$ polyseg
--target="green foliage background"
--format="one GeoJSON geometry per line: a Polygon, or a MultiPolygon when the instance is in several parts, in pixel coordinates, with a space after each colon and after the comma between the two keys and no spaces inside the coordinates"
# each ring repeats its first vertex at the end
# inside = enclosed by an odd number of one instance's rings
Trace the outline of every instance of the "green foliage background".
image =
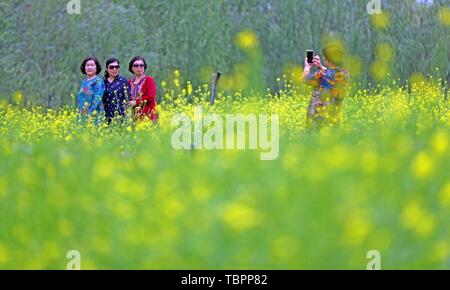
{"type": "MultiPolygon", "coordinates": [[[[202,69],[220,69],[226,74],[231,72],[233,65],[244,58],[242,52],[234,46],[235,34],[245,29],[252,29],[260,38],[263,59],[265,79],[270,86],[274,86],[276,76],[280,75],[286,65],[302,65],[305,48],[320,50],[323,35],[331,33],[343,38],[347,46],[348,53],[361,59],[362,82],[371,81],[368,71],[375,58],[374,46],[381,42],[391,43],[395,51],[395,59],[390,69],[391,76],[406,80],[415,72],[438,75],[449,81],[449,47],[450,39],[448,27],[438,22],[437,13],[439,8],[450,5],[448,0],[436,0],[434,5],[419,5],[414,0],[400,1],[382,1],[382,7],[390,16],[390,26],[383,30],[377,30],[370,23],[370,17],[366,10],[367,1],[347,0],[326,0],[314,1],[284,0],[280,1],[268,0],[229,1],[205,0],[173,0],[169,1],[159,0],[99,0],[81,1],[81,15],[69,15],[66,11],[67,0],[32,1],[28,0],[8,0],[0,4],[0,98],[9,98],[14,91],[22,90],[33,103],[44,103],[50,94],[54,96],[55,104],[71,104],[70,94],[76,92],[82,77],[78,68],[85,55],[96,54],[104,64],[107,57],[116,56],[126,65],[132,56],[138,54],[146,57],[150,65],[149,71],[160,83],[162,79],[170,79],[174,69],[178,68],[195,84],[210,81],[201,76],[202,69]]],[[[129,76],[124,68],[122,73],[129,76]]]]}

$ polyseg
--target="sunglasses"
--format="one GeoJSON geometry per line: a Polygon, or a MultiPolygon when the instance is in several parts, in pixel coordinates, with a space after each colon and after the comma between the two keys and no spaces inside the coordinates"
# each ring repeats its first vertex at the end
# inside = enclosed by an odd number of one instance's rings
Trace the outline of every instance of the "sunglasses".
{"type": "Polygon", "coordinates": [[[138,68],[143,68],[146,66],[143,64],[133,64],[133,67],[138,68]]]}
{"type": "Polygon", "coordinates": [[[116,70],[120,69],[120,65],[110,65],[108,68],[112,70],[114,69],[118,69],[116,70]]]}

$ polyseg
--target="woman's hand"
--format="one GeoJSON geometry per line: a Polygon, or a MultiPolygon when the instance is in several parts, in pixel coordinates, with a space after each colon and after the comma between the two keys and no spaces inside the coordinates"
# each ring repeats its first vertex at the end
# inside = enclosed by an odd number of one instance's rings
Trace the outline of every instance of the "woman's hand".
{"type": "Polygon", "coordinates": [[[320,68],[322,67],[321,62],[320,56],[319,55],[315,55],[317,56],[314,56],[313,61],[314,66],[318,67],[316,68],[320,68]]]}
{"type": "Polygon", "coordinates": [[[303,77],[301,78],[305,79],[310,73],[310,71],[313,65],[309,63],[308,64],[308,60],[309,59],[305,58],[304,64],[304,68],[303,77]]]}
{"type": "Polygon", "coordinates": [[[321,64],[321,59],[319,55],[315,55],[317,56],[314,56],[313,61],[314,66],[315,66],[320,70],[324,70],[327,68],[325,67],[321,64]]]}
{"type": "Polygon", "coordinates": [[[309,63],[307,58],[305,58],[304,65],[304,69],[310,71],[310,70],[313,66],[313,64],[309,63]]]}

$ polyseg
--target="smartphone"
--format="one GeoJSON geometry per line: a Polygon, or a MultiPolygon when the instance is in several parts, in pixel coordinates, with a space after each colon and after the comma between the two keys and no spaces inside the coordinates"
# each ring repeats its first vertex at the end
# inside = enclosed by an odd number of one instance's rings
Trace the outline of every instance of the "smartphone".
{"type": "Polygon", "coordinates": [[[307,62],[312,64],[313,62],[314,55],[314,51],[312,50],[308,50],[306,51],[307,57],[307,62]]]}

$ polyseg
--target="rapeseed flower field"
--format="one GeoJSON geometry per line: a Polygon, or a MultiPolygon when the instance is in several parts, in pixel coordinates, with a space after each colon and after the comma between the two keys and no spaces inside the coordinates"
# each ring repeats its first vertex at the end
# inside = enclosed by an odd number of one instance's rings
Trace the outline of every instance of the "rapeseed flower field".
{"type": "MultiPolygon", "coordinates": [[[[51,11],[58,6],[52,2],[35,4],[32,14],[51,26],[39,26],[28,8],[4,15],[4,32],[5,52],[18,54],[13,59],[1,58],[5,67],[32,56],[13,72],[22,79],[15,82],[2,78],[2,86],[13,92],[16,84],[25,84],[12,94],[0,96],[0,269],[71,269],[71,259],[77,255],[82,269],[369,269],[375,252],[379,255],[376,268],[389,269],[450,269],[450,102],[448,98],[447,39],[450,14],[448,7],[425,6],[425,1],[396,2],[379,13],[366,15],[366,1],[343,1],[342,6],[315,3],[323,9],[308,9],[309,2],[240,3],[238,10],[233,2],[216,4],[202,0],[193,6],[162,1],[150,10],[147,1],[126,1],[122,3],[86,3],[86,11],[106,13],[69,18],[51,11]],[[76,76],[71,70],[81,54],[90,49],[90,39],[96,39],[101,59],[114,52],[121,60],[133,53],[147,52],[151,73],[164,75],[164,80],[158,80],[158,122],[132,120],[131,111],[121,125],[79,121],[74,95],[66,95],[76,76]],[[174,119],[181,115],[190,117],[194,126],[198,109],[221,120],[230,115],[277,116],[277,156],[269,160],[261,160],[260,151],[246,148],[199,149],[196,139],[188,149],[175,150],[173,142],[174,119]],[[350,75],[348,92],[343,100],[339,126],[307,130],[307,111],[313,90],[304,83],[301,55],[305,45],[319,46],[322,41],[343,50],[343,62],[350,75]],[[211,106],[211,74],[220,67],[224,68],[216,98],[211,106]],[[47,107],[30,95],[28,87],[38,83],[36,96],[49,96],[47,107]],[[99,27],[98,31],[115,31],[103,39],[83,27],[99,27]],[[204,22],[194,21],[198,14],[197,7],[205,8],[204,22]],[[330,19],[325,29],[310,19],[330,19]],[[60,106],[51,106],[52,91],[57,95],[60,106]],[[24,20],[26,35],[22,26],[9,25],[24,20]],[[253,22],[261,38],[250,27],[253,22]],[[47,64],[53,57],[61,62],[47,64]],[[306,11],[311,17],[297,17],[306,11]],[[272,76],[277,84],[267,84],[272,76]],[[63,35],[55,39],[54,30],[63,35]],[[52,23],[64,23],[55,29],[52,23]]],[[[3,4],[11,12],[12,4],[3,4]]]]}
{"type": "MultiPolygon", "coordinates": [[[[73,249],[80,251],[82,269],[236,269],[365,269],[369,250],[380,251],[383,269],[441,269],[450,267],[450,164],[450,111],[444,88],[431,80],[404,86],[393,84],[366,89],[352,88],[345,102],[341,127],[316,132],[305,130],[306,110],[310,95],[303,87],[285,77],[280,79],[285,89],[276,94],[269,92],[263,97],[219,93],[215,106],[209,106],[207,85],[195,89],[187,82],[180,85],[190,89],[190,97],[175,97],[159,106],[160,124],[129,122],[120,127],[81,125],[76,123],[77,113],[70,107],[47,109],[42,107],[24,108],[18,93],[15,104],[2,103],[0,107],[0,267],[4,269],[64,269],[67,262],[66,253],[73,249]],[[280,152],[277,160],[261,161],[255,150],[174,150],[170,144],[172,115],[182,112],[192,115],[195,105],[220,115],[229,113],[254,114],[278,114],[280,118],[280,152]]],[[[171,91],[167,86],[163,92],[170,95],[171,91]]]]}

